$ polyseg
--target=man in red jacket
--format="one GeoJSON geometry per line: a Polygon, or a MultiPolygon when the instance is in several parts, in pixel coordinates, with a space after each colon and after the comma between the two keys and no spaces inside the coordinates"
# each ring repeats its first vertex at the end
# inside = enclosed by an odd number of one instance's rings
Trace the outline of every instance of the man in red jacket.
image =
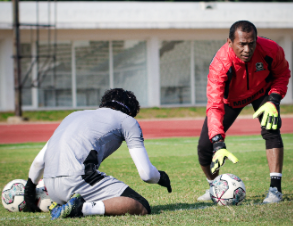
{"type": "MultiPolygon", "coordinates": [[[[283,144],[280,132],[281,122],[279,107],[281,99],[285,96],[290,76],[290,72],[288,63],[285,58],[283,49],[278,44],[271,40],[261,37],[257,37],[257,29],[250,21],[237,21],[231,26],[227,43],[220,48],[214,57],[209,68],[207,91],[208,100],[206,113],[207,115],[201,133],[198,145],[198,152],[199,162],[209,184],[219,175],[219,169],[224,163],[226,158],[230,159],[233,163],[239,162],[237,158],[227,150],[224,142],[225,138],[225,133],[233,123],[245,105],[252,104],[255,111],[253,118],[258,117],[261,124],[261,134],[266,143],[266,151],[271,180],[269,191],[263,203],[274,203],[282,200],[281,182],[283,161],[283,144]]],[[[207,189],[206,193],[198,198],[199,201],[211,200],[207,189]]]]}

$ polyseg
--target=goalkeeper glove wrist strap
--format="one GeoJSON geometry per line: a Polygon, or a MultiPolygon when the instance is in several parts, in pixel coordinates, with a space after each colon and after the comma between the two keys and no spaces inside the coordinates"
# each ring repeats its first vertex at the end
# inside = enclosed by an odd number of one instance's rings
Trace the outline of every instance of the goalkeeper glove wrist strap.
{"type": "Polygon", "coordinates": [[[280,104],[281,99],[281,95],[280,95],[276,93],[271,93],[269,96],[268,101],[269,101],[276,105],[277,106],[281,105],[280,104]]]}
{"type": "Polygon", "coordinates": [[[221,149],[226,149],[226,146],[224,142],[222,141],[218,141],[220,142],[213,143],[213,153],[214,153],[221,149]]]}
{"type": "Polygon", "coordinates": [[[35,189],[37,185],[33,183],[31,179],[29,178],[28,178],[26,186],[25,185],[26,190],[34,190],[35,189]]]}
{"type": "Polygon", "coordinates": [[[166,173],[163,171],[158,170],[160,174],[160,178],[158,182],[159,185],[164,186],[166,178],[166,173]]]}

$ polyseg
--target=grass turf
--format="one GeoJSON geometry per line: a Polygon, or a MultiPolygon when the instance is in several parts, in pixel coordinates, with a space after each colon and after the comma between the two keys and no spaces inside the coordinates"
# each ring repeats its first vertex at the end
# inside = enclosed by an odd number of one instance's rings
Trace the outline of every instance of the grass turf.
{"type": "MultiPolygon", "coordinates": [[[[278,204],[262,205],[261,203],[269,187],[270,180],[266,157],[264,141],[260,136],[227,136],[226,143],[229,149],[239,159],[239,163],[234,165],[228,159],[220,173],[232,173],[240,177],[245,183],[247,194],[245,201],[239,206],[221,207],[208,202],[198,202],[197,199],[208,187],[207,183],[198,163],[196,149],[198,138],[175,138],[146,140],[145,145],[152,163],[160,170],[164,170],[170,175],[173,191],[170,195],[166,189],[157,185],[146,184],[140,179],[134,164],[128,152],[126,144],[122,145],[120,149],[102,163],[100,170],[123,181],[147,199],[151,206],[152,214],[147,216],[132,216],[128,215],[115,217],[99,216],[94,216],[77,219],[59,219],[51,222],[49,213],[10,213],[0,206],[0,225],[100,225],[231,225],[293,225],[293,195],[292,191],[293,181],[292,171],[293,153],[293,134],[283,134],[285,150],[282,185],[284,201],[278,204]]],[[[1,192],[6,183],[14,179],[27,179],[28,172],[30,165],[44,143],[28,143],[22,144],[0,145],[0,186],[1,192]]]]}

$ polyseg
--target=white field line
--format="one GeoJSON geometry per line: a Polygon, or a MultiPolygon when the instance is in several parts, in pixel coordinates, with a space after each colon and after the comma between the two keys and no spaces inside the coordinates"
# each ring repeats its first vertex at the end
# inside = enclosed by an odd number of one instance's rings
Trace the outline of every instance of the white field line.
{"type": "MultiPolygon", "coordinates": [[[[20,220],[33,219],[43,219],[47,217],[45,215],[41,215],[41,216],[22,217],[6,217],[0,218],[0,221],[15,220],[22,221],[20,220]]],[[[215,206],[216,205],[211,205],[213,206],[204,206],[192,207],[185,209],[181,209],[169,210],[172,211],[180,211],[191,210],[202,209],[211,208],[215,206]]],[[[231,207],[227,206],[225,207],[228,207],[233,214],[235,214],[235,212],[231,207]]],[[[264,205],[261,203],[254,203],[253,206],[258,205],[264,205]]],[[[253,204],[244,204],[246,205],[241,204],[244,206],[250,206],[253,204]]]]}
{"type": "Polygon", "coordinates": [[[231,214],[235,215],[235,210],[230,207],[231,206],[225,206],[233,213],[231,214]]]}
{"type": "Polygon", "coordinates": [[[5,147],[0,147],[0,151],[2,149],[29,149],[36,148],[40,148],[40,149],[44,147],[44,145],[40,146],[42,145],[26,145],[22,146],[21,145],[17,146],[13,146],[5,147]]]}
{"type": "MultiPolygon", "coordinates": [[[[193,210],[201,209],[212,208],[216,206],[217,205],[212,205],[210,206],[202,206],[192,207],[184,209],[180,209],[170,210],[171,211],[178,211],[193,210]]],[[[265,204],[264,204],[260,202],[261,203],[256,203],[250,204],[252,203],[246,204],[242,204],[239,206],[252,206],[263,205],[267,205],[265,204]]],[[[228,209],[232,212],[233,216],[235,214],[235,210],[233,210],[232,206],[222,206],[223,208],[225,207],[230,208],[228,209]]]]}
{"type": "Polygon", "coordinates": [[[178,211],[193,210],[200,209],[204,209],[209,208],[214,206],[199,206],[197,207],[192,207],[185,209],[176,209],[173,211],[178,211]]]}
{"type": "Polygon", "coordinates": [[[0,221],[4,221],[15,220],[20,221],[30,219],[42,219],[47,217],[44,215],[40,215],[42,216],[38,216],[24,217],[6,217],[0,218],[0,221]]]}
{"type": "MultiPolygon", "coordinates": [[[[43,219],[47,217],[43,215],[42,216],[38,216],[24,217],[8,217],[0,218],[0,221],[4,221],[15,220],[20,221],[30,219],[43,219]]],[[[202,209],[211,208],[215,206],[197,206],[199,207],[195,207],[191,208],[193,207],[186,209],[181,209],[169,210],[172,211],[178,211],[193,210],[202,209]]],[[[235,212],[231,207],[227,206],[225,207],[228,207],[234,216],[235,212]]],[[[255,205],[262,205],[262,203],[254,203],[256,204],[252,204],[255,205]]],[[[247,205],[243,205],[246,206],[251,206],[251,204],[245,204],[247,205]]]]}
{"type": "MultiPolygon", "coordinates": [[[[180,157],[193,156],[197,156],[197,152],[195,149],[194,153],[185,154],[181,152],[176,155],[172,154],[174,155],[166,155],[162,154],[160,155],[148,153],[148,156],[152,158],[164,157],[168,156],[169,157],[180,157]]],[[[233,150],[233,153],[238,153],[255,152],[263,152],[266,150],[264,149],[262,150],[233,150]]],[[[112,156],[108,158],[115,159],[123,159],[130,158],[130,156],[126,155],[128,156],[112,156]]]]}
{"type": "MultiPolygon", "coordinates": [[[[0,146],[0,150],[7,149],[25,149],[40,148],[40,151],[42,147],[43,149],[43,145],[26,145],[22,146],[21,145],[17,146],[1,147],[0,146]]],[[[242,142],[258,140],[262,140],[264,139],[260,136],[256,138],[240,138],[242,137],[236,138],[232,138],[230,141],[244,141],[242,142]]],[[[148,141],[148,140],[143,143],[146,145],[170,145],[170,143],[168,142],[158,142],[148,141]]],[[[179,145],[185,143],[197,143],[198,141],[198,139],[194,139],[196,140],[189,140],[181,141],[176,144],[177,143],[171,145],[179,145]]],[[[292,139],[289,137],[282,137],[283,140],[287,140],[292,139]]],[[[126,146],[126,145],[125,141],[121,146],[126,146]]],[[[229,140],[227,141],[229,142],[229,140]]]]}
{"type": "MultiPolygon", "coordinates": [[[[263,140],[263,139],[260,134],[259,137],[252,138],[240,137],[234,138],[226,137],[228,138],[228,142],[235,141],[245,141],[243,142],[250,141],[259,140],[263,140]]],[[[147,144],[156,145],[169,145],[169,142],[155,142],[147,140],[148,141],[145,141],[146,146],[147,144]]],[[[186,140],[178,142],[178,144],[187,143],[194,143],[198,142],[198,138],[193,139],[195,140],[186,140]]],[[[284,140],[288,140],[292,138],[288,137],[284,137],[283,135],[282,139],[284,140]]],[[[172,145],[174,145],[173,143],[172,145]]]]}

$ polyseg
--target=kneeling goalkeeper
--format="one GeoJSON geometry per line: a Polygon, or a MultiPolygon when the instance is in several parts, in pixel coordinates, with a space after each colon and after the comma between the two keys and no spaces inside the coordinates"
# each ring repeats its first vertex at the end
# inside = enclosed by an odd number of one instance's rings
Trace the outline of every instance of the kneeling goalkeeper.
{"type": "Polygon", "coordinates": [[[75,112],[66,117],[61,123],[47,143],[34,160],[30,168],[28,181],[25,190],[25,199],[28,210],[33,212],[41,210],[35,205],[35,187],[42,175],[49,195],[54,202],[50,208],[50,212],[52,219],[70,217],[78,217],[90,215],[122,215],[126,213],[137,215],[151,214],[151,210],[148,201],[143,197],[121,181],[98,170],[103,160],[105,159],[119,148],[123,141],[126,141],[131,156],[136,166],[142,180],[148,183],[158,184],[167,188],[168,192],[172,192],[170,181],[168,175],[163,171],[159,171],[151,164],[144,146],[144,141],[141,129],[138,123],[134,118],[139,111],[140,106],[135,96],[132,92],[117,88],[106,91],[101,101],[100,108],[96,110],[88,110],[75,112]]]}

